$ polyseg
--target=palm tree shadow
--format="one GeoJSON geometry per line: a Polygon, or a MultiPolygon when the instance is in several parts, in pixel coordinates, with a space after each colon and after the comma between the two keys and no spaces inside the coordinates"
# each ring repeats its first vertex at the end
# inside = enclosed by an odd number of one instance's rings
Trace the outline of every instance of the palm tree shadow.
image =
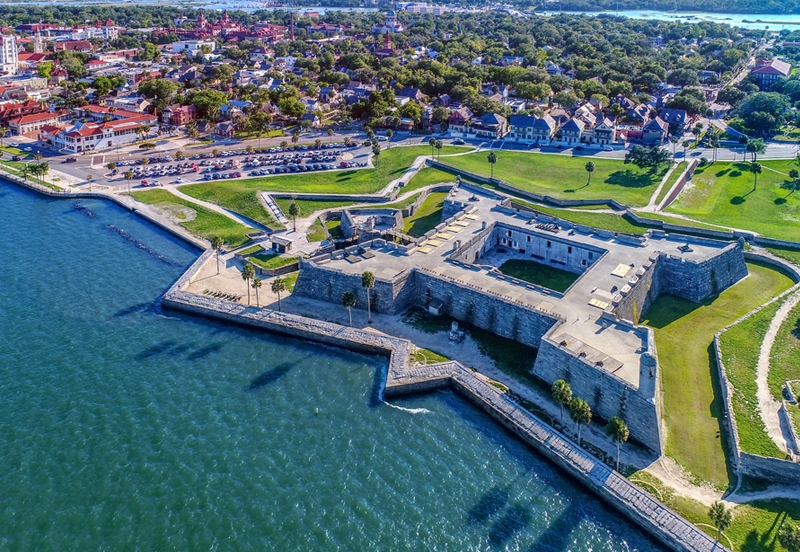
{"type": "Polygon", "coordinates": [[[261,374],[251,381],[247,389],[253,391],[266,387],[276,382],[290,372],[294,364],[286,362],[279,365],[272,369],[261,374]]]}
{"type": "Polygon", "coordinates": [[[782,205],[786,203],[787,203],[787,197],[776,198],[774,201],[774,204],[778,205],[782,205]]]}
{"type": "Polygon", "coordinates": [[[736,196],[730,199],[730,203],[734,205],[739,205],[743,204],[746,200],[744,196],[736,196]]]}
{"type": "Polygon", "coordinates": [[[495,487],[484,494],[472,508],[468,511],[468,519],[471,524],[478,524],[486,522],[492,516],[504,509],[508,503],[510,491],[510,484],[503,487],[495,487]]]}
{"type": "Polygon", "coordinates": [[[492,545],[498,547],[502,547],[506,544],[517,534],[524,530],[531,522],[533,518],[530,507],[522,504],[512,504],[501,518],[494,523],[489,533],[489,540],[492,545]]]}

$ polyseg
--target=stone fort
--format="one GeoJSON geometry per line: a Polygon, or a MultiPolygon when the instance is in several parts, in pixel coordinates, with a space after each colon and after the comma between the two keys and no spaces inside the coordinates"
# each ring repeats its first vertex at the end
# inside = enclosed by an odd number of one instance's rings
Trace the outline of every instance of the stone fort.
{"type": "Polygon", "coordinates": [[[361,274],[370,270],[376,277],[375,287],[370,290],[371,307],[378,312],[397,314],[414,305],[467,323],[537,349],[531,373],[548,385],[561,378],[570,382],[574,394],[588,401],[597,417],[607,420],[618,415],[628,424],[632,438],[660,455],[663,451],[660,417],[661,399],[657,353],[652,329],[638,324],[657,296],[667,293],[698,303],[728,287],[747,275],[742,241],[731,243],[700,238],[674,237],[653,229],[643,236],[619,234],[568,223],[514,207],[509,198],[463,184],[451,190],[445,202],[442,223],[421,238],[394,235],[392,240],[381,239],[303,260],[294,294],[338,304],[344,291],[356,292],[360,308],[366,308],[366,292],[361,285],[361,274]],[[528,260],[576,274],[576,279],[563,293],[510,277],[498,270],[503,261],[511,258],[528,260]]]}

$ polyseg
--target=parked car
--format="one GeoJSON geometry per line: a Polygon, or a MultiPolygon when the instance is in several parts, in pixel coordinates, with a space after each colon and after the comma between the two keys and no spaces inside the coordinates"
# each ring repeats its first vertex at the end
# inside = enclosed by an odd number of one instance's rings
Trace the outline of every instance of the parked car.
{"type": "Polygon", "coordinates": [[[70,163],[77,162],[79,158],[75,157],[67,157],[65,161],[66,163],[70,163]]]}
{"type": "Polygon", "coordinates": [[[456,140],[455,138],[452,142],[453,145],[465,145],[466,142],[462,139],[458,138],[456,140]]]}

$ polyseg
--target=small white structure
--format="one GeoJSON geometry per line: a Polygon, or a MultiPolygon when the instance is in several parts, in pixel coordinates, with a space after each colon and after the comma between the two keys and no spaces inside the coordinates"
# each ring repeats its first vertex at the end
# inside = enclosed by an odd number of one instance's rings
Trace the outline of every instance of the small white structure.
{"type": "Polygon", "coordinates": [[[172,42],[172,52],[176,54],[181,53],[185,53],[191,55],[193,55],[200,51],[205,46],[209,47],[211,52],[214,52],[216,48],[216,43],[212,40],[188,40],[186,41],[172,42]]]}

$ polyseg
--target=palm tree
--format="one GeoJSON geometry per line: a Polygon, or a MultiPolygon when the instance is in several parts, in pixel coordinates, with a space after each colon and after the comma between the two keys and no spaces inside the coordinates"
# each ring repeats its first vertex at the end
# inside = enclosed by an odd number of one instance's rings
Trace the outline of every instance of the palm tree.
{"type": "Polygon", "coordinates": [[[684,159],[686,158],[686,154],[689,147],[691,145],[689,141],[688,140],[684,140],[682,143],[682,146],[684,150],[684,159]]]}
{"type": "Polygon", "coordinates": [[[130,183],[132,180],[134,176],[134,174],[132,170],[128,170],[123,173],[123,175],[127,183],[128,192],[130,195],[130,183]]]}
{"type": "Polygon", "coordinates": [[[487,159],[490,165],[490,179],[493,179],[493,169],[498,159],[496,154],[493,150],[488,154],[487,159]]]}
{"type": "Polygon", "coordinates": [[[255,276],[255,269],[253,265],[247,262],[243,268],[243,269],[241,274],[242,278],[246,283],[248,299],[248,305],[250,305],[250,282],[255,276]]]}
{"type": "Polygon", "coordinates": [[[673,161],[674,163],[676,152],[676,147],[679,142],[679,138],[674,135],[670,137],[670,142],[672,143],[673,149],[673,161]]]}
{"type": "Polygon", "coordinates": [[[259,277],[254,277],[251,285],[254,290],[255,288],[255,292],[257,301],[257,307],[261,308],[260,307],[259,294],[259,289],[262,285],[262,281],[259,277]]]}
{"type": "Polygon", "coordinates": [[[778,533],[778,540],[783,547],[789,552],[800,552],[800,529],[795,525],[785,520],[778,533]]]}
{"type": "Polygon", "coordinates": [[[285,280],[280,278],[276,278],[271,284],[271,288],[272,292],[276,294],[278,299],[279,307],[279,313],[281,310],[281,293],[287,289],[285,280]]]}
{"type": "Polygon", "coordinates": [[[750,163],[749,171],[754,174],[754,186],[753,191],[755,191],[757,187],[757,182],[758,174],[762,173],[762,165],[756,162],[750,163]]]}
{"type": "Polygon", "coordinates": [[[295,144],[299,141],[300,133],[300,132],[296,130],[292,132],[291,139],[292,143],[295,144]]]}
{"type": "Polygon", "coordinates": [[[320,149],[322,144],[322,140],[318,138],[315,141],[315,149],[320,149]]]}
{"type": "Polygon", "coordinates": [[[712,149],[712,161],[716,162],[716,156],[717,148],[719,144],[719,136],[714,126],[710,126],[706,133],[706,137],[708,144],[712,149]]]}
{"type": "Polygon", "coordinates": [[[215,252],[216,256],[216,273],[219,274],[219,268],[220,252],[224,246],[224,242],[223,238],[217,236],[211,239],[211,243],[212,247],[215,252]]]}
{"type": "Polygon", "coordinates": [[[790,190],[789,194],[785,197],[787,198],[796,191],[798,190],[799,186],[798,180],[800,177],[800,172],[796,169],[791,169],[789,172],[790,182],[785,183],[783,187],[790,190]]]}
{"type": "Polygon", "coordinates": [[[732,522],[732,512],[726,508],[724,504],[720,502],[715,502],[711,507],[708,514],[709,517],[716,527],[718,531],[716,540],[719,542],[722,533],[725,529],[729,528],[732,522]]]}
{"type": "Polygon", "coordinates": [[[592,416],[592,411],[590,405],[584,400],[580,398],[574,398],[569,405],[570,416],[573,422],[578,425],[578,443],[580,446],[581,438],[581,434],[582,426],[591,422],[592,416]]]}
{"type": "Polygon", "coordinates": [[[588,178],[586,186],[588,186],[590,183],[591,178],[592,174],[595,170],[595,164],[590,161],[585,164],[585,169],[588,174],[588,178]]]}
{"type": "Polygon", "coordinates": [[[178,160],[183,160],[184,158],[184,153],[182,150],[178,150],[175,154],[175,159],[178,160]]]}
{"type": "Polygon", "coordinates": [[[0,125],[0,146],[4,146],[4,140],[7,130],[8,132],[8,127],[5,125],[0,125]]]}
{"type": "Polygon", "coordinates": [[[372,148],[373,156],[373,164],[377,166],[377,162],[379,157],[381,153],[381,149],[379,144],[375,143],[372,148]]]}
{"type": "Polygon", "coordinates": [[[630,433],[627,425],[621,418],[614,416],[608,423],[606,429],[607,435],[611,437],[617,448],[617,453],[616,468],[619,472],[619,465],[620,445],[628,440],[630,433]]]}
{"type": "Polygon", "coordinates": [[[693,128],[691,132],[695,137],[695,142],[699,142],[699,137],[702,132],[703,126],[701,125],[703,124],[698,122],[693,128]]]}
{"type": "Polygon", "coordinates": [[[428,144],[430,145],[431,149],[431,153],[432,159],[434,156],[434,148],[436,144],[437,140],[433,137],[429,139],[428,144]]]}
{"type": "MultiPolygon", "coordinates": [[[[92,189],[93,175],[89,174],[86,177],[87,183],[88,181],[90,188],[90,192],[92,189]]],[[[27,165],[26,166],[27,168],[27,165]]]]}
{"type": "Polygon", "coordinates": [[[299,206],[293,201],[289,206],[288,213],[291,218],[292,218],[293,222],[293,231],[296,232],[296,219],[300,212],[299,206]]]}
{"type": "Polygon", "coordinates": [[[437,159],[440,159],[441,150],[443,146],[443,142],[440,140],[436,140],[435,147],[437,151],[437,159]]]}
{"type": "Polygon", "coordinates": [[[747,153],[751,153],[753,162],[756,162],[758,154],[765,154],[766,146],[763,139],[758,139],[753,139],[748,141],[745,148],[747,153]]]}
{"type": "Polygon", "coordinates": [[[560,407],[560,413],[561,425],[563,429],[563,412],[564,406],[568,406],[572,400],[572,391],[568,382],[562,379],[559,379],[553,383],[551,390],[551,394],[553,398],[560,407]]]}
{"type": "Polygon", "coordinates": [[[334,132],[332,128],[328,128],[327,131],[327,136],[330,138],[332,138],[334,134],[334,132]]]}
{"type": "Polygon", "coordinates": [[[356,294],[351,291],[347,291],[343,293],[341,300],[342,305],[348,309],[350,320],[350,325],[352,328],[352,314],[351,309],[356,306],[357,300],[356,294]]]}
{"type": "Polygon", "coordinates": [[[370,291],[375,285],[375,277],[373,273],[369,271],[365,271],[362,275],[362,287],[366,290],[368,310],[368,323],[372,323],[371,316],[371,306],[370,291]]]}
{"type": "Polygon", "coordinates": [[[39,152],[37,151],[33,156],[34,158],[37,162],[41,160],[43,157],[43,155],[39,152]]]}
{"type": "Polygon", "coordinates": [[[280,142],[279,147],[283,149],[286,149],[288,146],[288,142],[284,140],[280,142]]]}
{"type": "Polygon", "coordinates": [[[386,133],[387,139],[387,149],[389,149],[391,145],[391,138],[392,138],[394,134],[392,129],[387,129],[386,133]]]}
{"type": "Polygon", "coordinates": [[[50,167],[48,162],[43,162],[38,164],[38,167],[40,178],[43,184],[44,177],[45,177],[49,171],[50,167]]]}
{"type": "Polygon", "coordinates": [[[221,152],[220,151],[220,150],[215,148],[215,149],[212,150],[212,155],[215,157],[219,157],[221,152]]]}
{"type": "Polygon", "coordinates": [[[351,139],[349,136],[345,136],[343,141],[345,146],[349,147],[351,144],[351,139]]]}

